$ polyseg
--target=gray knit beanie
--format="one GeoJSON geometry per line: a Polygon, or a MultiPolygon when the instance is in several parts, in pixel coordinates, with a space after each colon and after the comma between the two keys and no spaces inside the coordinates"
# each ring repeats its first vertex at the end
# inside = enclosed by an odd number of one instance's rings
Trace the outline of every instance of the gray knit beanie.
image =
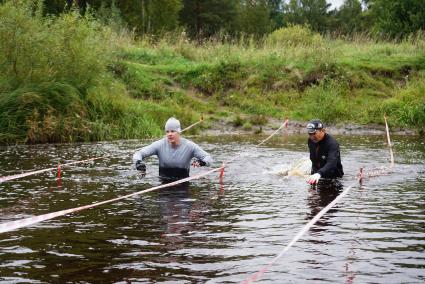
{"type": "Polygon", "coordinates": [[[165,131],[170,131],[172,130],[180,133],[181,131],[180,122],[176,118],[172,117],[168,119],[165,125],[165,131]]]}

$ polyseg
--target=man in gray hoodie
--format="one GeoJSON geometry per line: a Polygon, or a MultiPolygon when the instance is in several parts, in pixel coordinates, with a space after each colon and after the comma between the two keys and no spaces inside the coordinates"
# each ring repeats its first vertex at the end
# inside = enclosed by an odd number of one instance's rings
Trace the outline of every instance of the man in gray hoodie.
{"type": "Polygon", "coordinates": [[[165,125],[166,136],[160,140],[156,141],[133,154],[133,161],[137,170],[144,172],[146,171],[146,166],[143,160],[147,157],[155,155],[159,158],[159,175],[162,179],[171,180],[175,180],[185,178],[189,176],[190,166],[192,158],[196,158],[196,160],[191,164],[196,167],[203,166],[210,166],[213,162],[212,158],[208,153],[201,149],[198,145],[191,141],[182,137],[180,133],[181,131],[180,122],[172,116],[167,121],[165,125]]]}

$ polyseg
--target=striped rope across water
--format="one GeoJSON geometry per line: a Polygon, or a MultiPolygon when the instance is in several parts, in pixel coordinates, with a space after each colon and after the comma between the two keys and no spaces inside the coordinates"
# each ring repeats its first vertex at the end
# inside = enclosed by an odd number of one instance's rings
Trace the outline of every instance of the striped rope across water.
{"type": "MultiPolygon", "coordinates": [[[[63,210],[41,215],[31,217],[9,222],[1,223],[0,226],[0,233],[12,231],[20,228],[29,226],[37,223],[55,218],[61,216],[91,208],[110,203],[149,192],[164,188],[169,187],[203,177],[217,171],[221,171],[220,175],[222,176],[222,172],[225,166],[224,163],[221,167],[215,168],[203,173],[173,182],[154,187],[144,190],[123,196],[112,199],[74,208],[63,210]]],[[[257,146],[262,144],[276,134],[282,127],[288,123],[287,119],[282,126],[259,144],[257,146]]],[[[84,161],[94,160],[99,158],[93,158],[84,161]]],[[[55,168],[53,168],[42,170],[45,171],[50,170],[55,168]]],[[[82,161],[72,162],[77,163],[82,161]]],[[[240,155],[235,156],[239,157],[240,155]]],[[[235,159],[230,160],[234,161],[235,159]]]]}
{"type": "Polygon", "coordinates": [[[110,203],[142,194],[160,189],[177,185],[191,180],[198,179],[205,176],[217,171],[221,170],[222,166],[218,168],[215,168],[203,173],[176,181],[147,189],[119,197],[95,203],[87,205],[54,212],[13,221],[0,224],[0,233],[12,231],[20,228],[29,226],[37,223],[55,218],[61,216],[91,208],[110,203]]]}

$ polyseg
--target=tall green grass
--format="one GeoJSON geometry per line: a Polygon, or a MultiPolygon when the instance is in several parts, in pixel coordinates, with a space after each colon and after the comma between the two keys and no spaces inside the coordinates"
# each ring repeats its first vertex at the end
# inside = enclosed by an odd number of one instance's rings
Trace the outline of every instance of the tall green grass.
{"type": "Polygon", "coordinates": [[[410,81],[405,88],[400,88],[393,97],[385,101],[385,102],[380,108],[389,115],[396,118],[396,121],[392,124],[410,127],[414,127],[423,133],[425,130],[425,71],[422,71],[418,74],[419,80],[410,81]]]}
{"type": "Polygon", "coordinates": [[[378,41],[370,37],[354,37],[351,41],[325,38],[311,32],[305,27],[291,27],[277,32],[261,42],[225,42],[220,40],[192,43],[183,37],[166,38],[154,43],[145,41],[126,52],[132,56],[131,60],[145,65],[144,70],[150,70],[151,74],[166,76],[186,90],[194,90],[212,105],[217,105],[237,114],[260,115],[279,117],[288,115],[295,119],[306,120],[317,115],[329,123],[351,122],[364,124],[371,123],[382,123],[383,113],[391,113],[393,126],[412,127],[421,130],[423,123],[422,108],[406,102],[404,92],[413,93],[414,102],[422,101],[421,84],[425,67],[425,53],[423,47],[424,37],[420,36],[399,43],[395,42],[378,41]]]}

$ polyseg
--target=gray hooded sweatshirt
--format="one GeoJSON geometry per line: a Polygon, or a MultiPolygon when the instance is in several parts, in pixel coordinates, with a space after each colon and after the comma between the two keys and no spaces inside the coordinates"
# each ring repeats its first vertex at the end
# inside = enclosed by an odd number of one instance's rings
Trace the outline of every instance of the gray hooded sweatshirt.
{"type": "Polygon", "coordinates": [[[212,157],[195,143],[185,138],[180,138],[180,143],[174,147],[168,142],[166,136],[160,140],[156,141],[133,154],[133,160],[134,164],[138,160],[142,161],[147,157],[155,155],[159,158],[159,174],[161,178],[170,179],[181,179],[189,176],[190,166],[192,158],[196,158],[206,163],[206,166],[210,166],[213,161],[212,157]]]}

